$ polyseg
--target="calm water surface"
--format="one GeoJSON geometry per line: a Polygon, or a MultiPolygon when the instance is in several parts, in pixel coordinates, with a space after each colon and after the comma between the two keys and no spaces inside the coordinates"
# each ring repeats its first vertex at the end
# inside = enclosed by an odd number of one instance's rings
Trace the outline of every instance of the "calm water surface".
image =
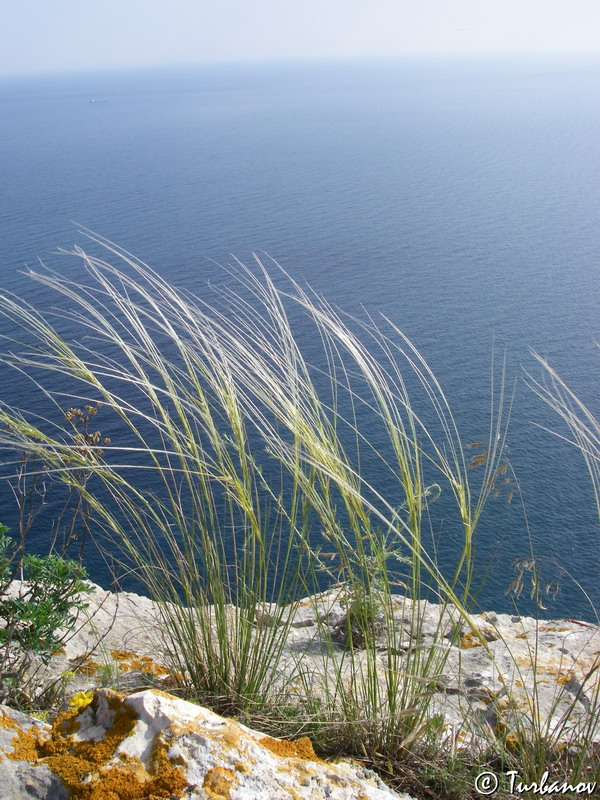
{"type": "MultiPolygon", "coordinates": [[[[75,220],[129,249],[173,282],[202,294],[207,282],[224,280],[216,265],[264,251],[345,311],[384,313],[414,341],[431,364],[456,409],[466,442],[486,438],[491,351],[506,352],[510,379],[516,381],[509,454],[521,480],[534,543],[539,553],[571,570],[598,606],[599,532],[591,489],[579,456],[570,447],[532,425],[533,421],[554,428],[560,425],[524,385],[522,367],[535,371],[529,347],[545,355],[579,394],[597,411],[600,263],[600,67],[596,62],[427,61],[217,67],[183,71],[98,74],[20,79],[0,83],[1,128],[0,285],[47,307],[55,301],[20,273],[26,265],[35,267],[39,258],[75,280],[82,278],[78,260],[53,254],[57,248],[85,243],[70,221],[75,220]]],[[[503,594],[512,577],[512,561],[530,551],[520,515],[500,500],[491,504],[478,542],[482,566],[502,543],[480,598],[484,605],[507,611],[512,602],[503,594]]],[[[581,591],[565,579],[549,613],[591,617],[581,591]]],[[[441,560],[451,559],[459,543],[441,502],[432,514],[441,560]]],[[[2,400],[24,406],[32,402],[26,382],[2,369],[2,400]]],[[[0,484],[0,519],[14,526],[15,508],[9,488],[0,484]]],[[[108,581],[103,564],[89,565],[96,580],[108,581]]],[[[298,332],[310,351],[309,333],[298,332]]]]}

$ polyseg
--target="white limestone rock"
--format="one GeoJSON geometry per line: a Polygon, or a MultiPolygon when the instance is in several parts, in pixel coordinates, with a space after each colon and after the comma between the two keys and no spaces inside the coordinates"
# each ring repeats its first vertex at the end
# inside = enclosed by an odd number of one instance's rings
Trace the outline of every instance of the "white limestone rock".
{"type": "MultiPolygon", "coordinates": [[[[14,737],[4,743],[0,774],[8,785],[15,786],[21,769],[28,768],[31,774],[48,775],[55,783],[39,782],[34,793],[26,789],[8,796],[13,800],[62,800],[66,797],[60,777],[64,777],[74,791],[83,786],[95,797],[111,796],[116,800],[122,796],[142,800],[145,796],[184,797],[194,800],[388,800],[411,800],[407,795],[400,795],[389,788],[373,773],[348,763],[329,763],[317,758],[308,739],[292,742],[270,738],[235,721],[223,718],[207,709],[155,690],[148,690],[125,697],[105,689],[97,690],[92,702],[79,710],[76,716],[49,730],[47,726],[38,726],[38,758],[31,754],[18,761],[10,758],[14,737]],[[44,757],[43,752],[62,752],[58,757],[44,757]],[[73,778],[72,763],[76,759],[78,776],[73,778]]],[[[32,724],[31,720],[11,718],[17,739],[32,724]]]]}
{"type": "MultiPolygon", "coordinates": [[[[548,736],[554,736],[566,714],[570,722],[561,735],[564,741],[584,730],[600,686],[600,628],[588,623],[568,619],[544,620],[488,612],[463,618],[452,604],[443,606],[398,595],[393,597],[394,636],[380,635],[375,638],[375,655],[381,665],[380,684],[385,698],[386,669],[410,674],[415,654],[420,654],[422,663],[430,650],[447,658],[440,669],[430,675],[431,715],[443,715],[451,739],[457,730],[466,747],[482,732],[523,730],[542,721],[548,736]]],[[[72,672],[67,694],[99,686],[107,673],[116,675],[118,689],[130,692],[149,683],[167,689],[175,661],[158,606],[148,598],[126,592],[110,593],[94,585],[87,610],[80,615],[76,629],[67,641],[64,655],[54,658],[48,669],[40,669],[35,678],[40,685],[72,672]]],[[[362,684],[360,676],[372,655],[356,646],[351,657],[334,631],[348,610],[348,599],[342,586],[282,608],[267,603],[253,610],[255,636],[270,635],[274,625],[286,636],[276,670],[268,677],[273,696],[283,694],[286,700],[302,703],[307,692],[313,697],[325,694],[325,684],[337,675],[357,688],[362,684]]],[[[595,729],[585,734],[600,743],[600,721],[595,719],[595,729]]],[[[210,606],[203,611],[209,621],[215,614],[210,606]]],[[[232,606],[226,612],[234,616],[237,610],[232,606]]]]}
{"type": "Polygon", "coordinates": [[[88,605],[87,609],[79,613],[76,625],[73,632],[67,636],[65,644],[65,654],[70,660],[92,653],[98,655],[115,651],[129,651],[141,656],[164,656],[164,642],[160,632],[161,615],[157,606],[150,598],[129,592],[109,592],[94,584],[90,584],[93,592],[85,595],[85,600],[88,605]]]}

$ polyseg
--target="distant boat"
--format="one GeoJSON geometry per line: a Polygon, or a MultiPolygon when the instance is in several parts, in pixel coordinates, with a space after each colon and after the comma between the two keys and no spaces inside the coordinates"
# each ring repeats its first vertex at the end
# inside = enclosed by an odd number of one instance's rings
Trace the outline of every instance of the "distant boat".
{"type": "Polygon", "coordinates": [[[109,101],[107,100],[101,100],[91,99],[89,102],[93,104],[100,103],[106,103],[109,101]]]}

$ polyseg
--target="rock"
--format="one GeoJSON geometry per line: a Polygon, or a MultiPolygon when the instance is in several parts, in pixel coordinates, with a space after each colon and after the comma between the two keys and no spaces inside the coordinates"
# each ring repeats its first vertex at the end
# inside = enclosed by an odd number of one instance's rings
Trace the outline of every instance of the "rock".
{"type": "MultiPolygon", "coordinates": [[[[429,714],[443,717],[450,741],[457,730],[465,746],[472,746],[479,735],[509,735],[511,730],[543,727],[546,736],[566,740],[583,736],[600,743],[600,718],[589,714],[600,694],[600,628],[571,619],[545,620],[489,612],[462,617],[452,604],[440,605],[395,594],[385,616],[395,624],[390,634],[380,623],[371,641],[352,634],[352,651],[348,651],[348,595],[341,586],[330,590],[283,607],[265,603],[250,613],[258,651],[269,636],[284,636],[276,668],[268,676],[272,698],[301,706],[325,696],[341,698],[339,689],[358,692],[378,680],[385,699],[391,672],[409,677],[428,663],[428,675],[418,674],[403,696],[425,691],[431,698],[429,714]]],[[[128,692],[150,684],[167,690],[177,679],[177,660],[160,607],[150,599],[130,593],[109,593],[95,585],[88,598],[89,608],[81,614],[75,631],[67,641],[64,654],[56,656],[47,667],[40,668],[34,679],[41,688],[54,681],[66,698],[77,692],[105,684],[128,692]]],[[[202,616],[209,625],[214,623],[215,609],[208,607],[187,613],[187,619],[202,616]]],[[[230,605],[224,610],[228,621],[243,613],[230,605]]],[[[364,704],[364,698],[356,696],[357,708],[364,704]]],[[[225,626],[231,631],[238,629],[236,623],[225,626]]],[[[237,646],[232,634],[232,650],[237,646]]]]}
{"type": "MultiPolygon", "coordinates": [[[[71,631],[64,631],[64,646],[46,665],[34,656],[24,687],[31,698],[45,705],[50,705],[52,697],[70,696],[78,692],[105,685],[127,691],[151,684],[167,689],[174,684],[173,668],[164,664],[174,660],[164,637],[164,618],[158,605],[149,598],[129,592],[112,593],[90,582],[91,592],[85,595],[86,608],[78,613],[74,627],[71,631]]],[[[13,581],[7,592],[12,595],[19,594],[22,586],[21,581],[13,581]]]]}
{"type": "Polygon", "coordinates": [[[69,793],[59,776],[52,772],[46,764],[38,764],[28,759],[36,754],[32,742],[50,735],[50,726],[3,705],[0,710],[0,782],[3,800],[68,800],[69,793]]]}
{"type": "Polygon", "coordinates": [[[160,634],[161,614],[158,605],[149,598],[129,592],[112,593],[104,590],[99,586],[91,583],[92,592],[85,597],[89,607],[79,614],[74,631],[67,637],[65,645],[65,655],[71,660],[95,653],[99,659],[102,653],[117,651],[133,652],[140,656],[164,657],[165,653],[164,640],[160,634]]]}
{"type": "Polygon", "coordinates": [[[184,797],[194,800],[303,800],[411,800],[387,787],[375,774],[347,763],[332,763],[320,760],[315,754],[308,738],[291,741],[275,739],[217,715],[209,710],[156,690],[148,690],[125,697],[106,689],[99,689],[90,704],[58,717],[52,728],[6,710],[2,711],[4,723],[3,758],[0,762],[0,776],[3,786],[11,786],[9,800],[62,800],[72,796],[89,800],[142,800],[149,797],[170,799],[184,797]]]}

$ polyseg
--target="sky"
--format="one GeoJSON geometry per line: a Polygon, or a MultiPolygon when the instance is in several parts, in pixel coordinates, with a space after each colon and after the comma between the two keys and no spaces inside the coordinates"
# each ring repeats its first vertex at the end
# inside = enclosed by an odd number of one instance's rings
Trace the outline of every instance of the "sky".
{"type": "Polygon", "coordinates": [[[600,0],[0,0],[0,75],[213,62],[362,57],[393,57],[406,55],[600,53],[600,0]]]}

